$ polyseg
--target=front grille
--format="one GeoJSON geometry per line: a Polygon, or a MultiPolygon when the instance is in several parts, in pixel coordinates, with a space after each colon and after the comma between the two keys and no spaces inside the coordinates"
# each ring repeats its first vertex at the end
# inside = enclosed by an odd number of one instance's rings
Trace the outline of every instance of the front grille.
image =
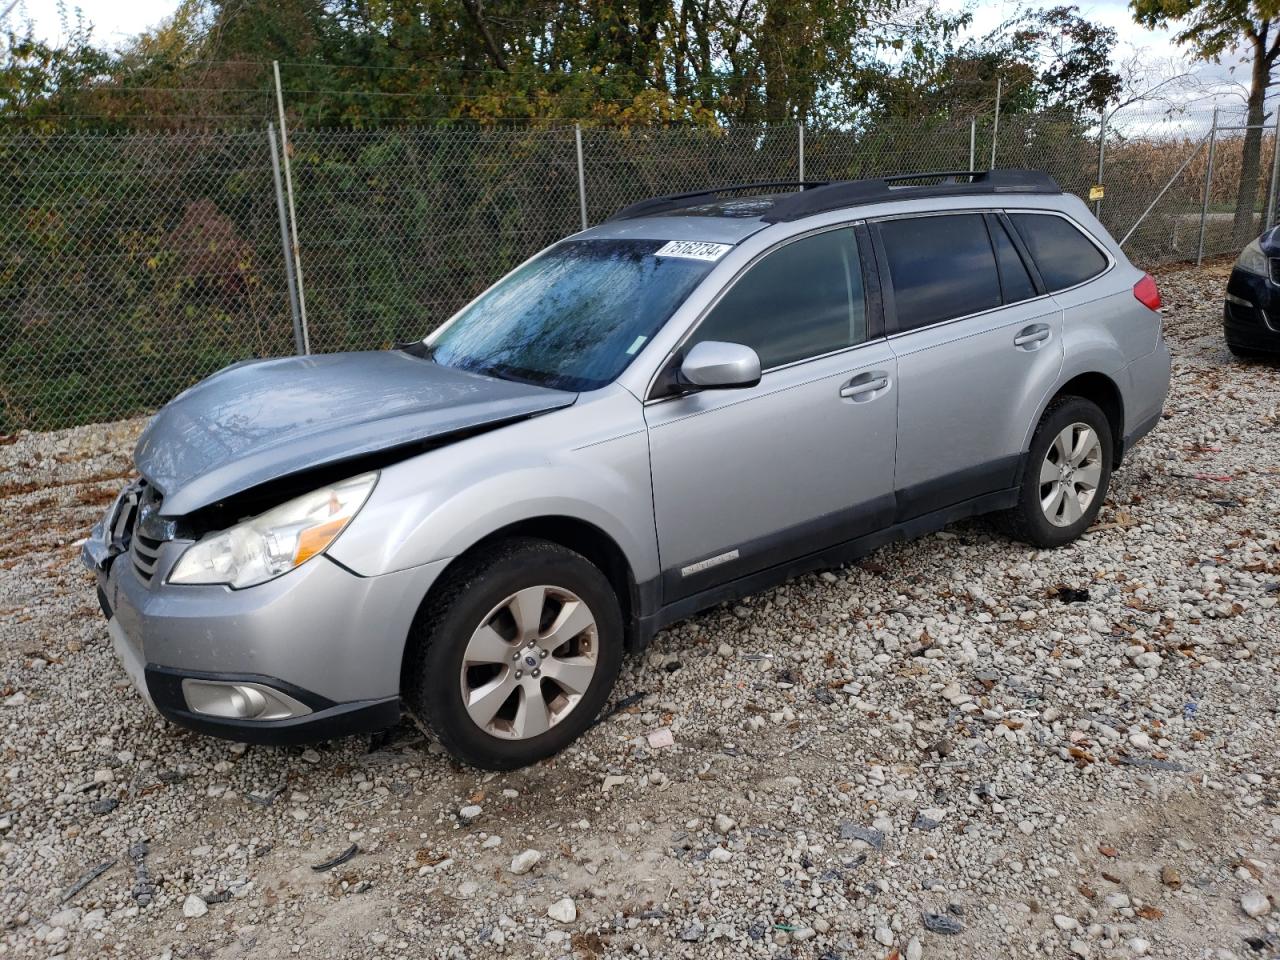
{"type": "Polygon", "coordinates": [[[135,531],[132,541],[132,555],[134,566],[140,577],[145,582],[150,582],[154,575],[158,559],[158,553],[163,541],[156,540],[143,536],[135,531]]]}
{"type": "Polygon", "coordinates": [[[171,536],[167,529],[170,525],[158,517],[162,497],[156,489],[143,481],[138,497],[138,501],[133,524],[130,546],[130,552],[135,569],[142,582],[150,583],[156,572],[160,548],[171,536]]]}

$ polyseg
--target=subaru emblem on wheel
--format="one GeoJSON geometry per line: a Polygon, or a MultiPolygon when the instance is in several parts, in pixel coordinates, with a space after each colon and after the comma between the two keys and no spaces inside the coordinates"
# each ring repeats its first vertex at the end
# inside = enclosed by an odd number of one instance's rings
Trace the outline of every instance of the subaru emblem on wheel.
{"type": "Polygon", "coordinates": [[[152,419],[135,449],[136,477],[83,544],[116,652],[137,689],[167,719],[200,732],[247,742],[297,743],[386,728],[406,711],[458,759],[493,770],[520,767],[556,753],[592,727],[608,699],[626,652],[641,650],[662,627],[807,570],[846,563],[900,536],[918,536],[969,516],[997,513],[1014,536],[1041,549],[1071,543],[1095,523],[1113,471],[1160,418],[1171,374],[1154,280],[1135,268],[1082,202],[1036,171],[935,172],[861,181],[749,184],[648,199],[531,257],[418,343],[390,350],[251,361],[229,367],[179,395],[152,419]]]}

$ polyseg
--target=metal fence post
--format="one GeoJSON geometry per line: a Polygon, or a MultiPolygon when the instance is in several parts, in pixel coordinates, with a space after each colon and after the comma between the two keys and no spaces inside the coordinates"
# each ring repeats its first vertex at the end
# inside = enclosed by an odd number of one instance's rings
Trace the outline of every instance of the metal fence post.
{"type": "Polygon", "coordinates": [[[1203,260],[1207,223],[1210,201],[1215,154],[1218,113],[1218,109],[1215,105],[1209,140],[1208,154],[1201,219],[1198,239],[1196,265],[1200,266],[1203,260]]]}
{"type": "Polygon", "coordinates": [[[1273,154],[1269,188],[1265,218],[1264,229],[1268,229],[1274,224],[1276,204],[1276,193],[1280,171],[1280,106],[1275,109],[1276,119],[1273,136],[1273,154]]]}
{"type": "Polygon", "coordinates": [[[990,168],[994,170],[996,165],[999,122],[999,113],[1002,94],[1002,78],[998,78],[994,112],[990,168]]]}
{"type": "MultiPolygon", "coordinates": [[[[1101,188],[1103,184],[1106,136],[1108,115],[1104,107],[1100,112],[1099,145],[1096,184],[1101,188]]],[[[1101,220],[1102,196],[1095,201],[1095,217],[1101,220]]]]}
{"type": "Polygon", "coordinates": [[[969,172],[975,172],[976,147],[976,117],[971,117],[969,145],[969,172]]]}
{"type": "Polygon", "coordinates": [[[798,178],[800,182],[805,182],[805,125],[802,123],[797,124],[798,132],[798,178]]]}
{"type": "Polygon", "coordinates": [[[588,226],[587,201],[586,195],[584,159],[581,128],[579,124],[575,124],[575,140],[579,198],[581,225],[582,230],[586,230],[588,226]]]}
{"type": "Polygon", "coordinates": [[[305,354],[297,290],[295,283],[294,265],[288,227],[288,220],[281,176],[277,142],[274,125],[269,122],[267,128],[275,193],[276,197],[282,250],[285,267],[285,276],[291,312],[296,353],[305,354]]]}
{"type": "Polygon", "coordinates": [[[305,293],[297,225],[297,219],[292,182],[287,130],[278,62],[273,60],[274,79],[281,135],[281,152],[290,219],[291,235],[293,257],[296,273],[302,353],[310,354],[309,333],[306,314],[305,293]]]}

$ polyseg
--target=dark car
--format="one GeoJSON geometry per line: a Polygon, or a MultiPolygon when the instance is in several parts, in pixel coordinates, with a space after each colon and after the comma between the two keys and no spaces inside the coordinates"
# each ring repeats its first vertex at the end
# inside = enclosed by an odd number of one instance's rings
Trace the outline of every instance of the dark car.
{"type": "Polygon", "coordinates": [[[1234,266],[1228,282],[1223,315],[1225,340],[1232,353],[1238,357],[1280,356],[1280,226],[1266,232],[1245,247],[1234,266]]]}

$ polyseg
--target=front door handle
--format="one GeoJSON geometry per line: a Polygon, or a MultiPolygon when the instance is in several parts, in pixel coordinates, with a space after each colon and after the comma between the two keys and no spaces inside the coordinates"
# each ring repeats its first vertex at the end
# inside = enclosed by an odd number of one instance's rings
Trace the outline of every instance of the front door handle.
{"type": "Polygon", "coordinates": [[[888,388],[890,383],[888,374],[881,371],[874,371],[857,375],[840,388],[840,398],[862,401],[872,399],[888,388]]]}
{"type": "Polygon", "coordinates": [[[1015,347],[1026,350],[1033,350],[1050,338],[1051,332],[1049,326],[1042,324],[1036,324],[1023,328],[1013,341],[1015,347]]]}

